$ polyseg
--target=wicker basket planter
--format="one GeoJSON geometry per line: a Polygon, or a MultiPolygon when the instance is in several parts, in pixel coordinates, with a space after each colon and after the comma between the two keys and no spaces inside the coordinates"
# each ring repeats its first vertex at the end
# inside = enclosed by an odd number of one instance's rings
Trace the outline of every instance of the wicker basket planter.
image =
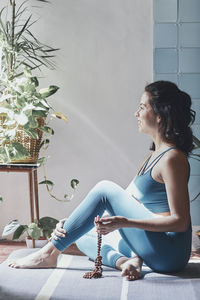
{"type": "MultiPolygon", "coordinates": [[[[26,133],[24,130],[23,126],[18,126],[15,139],[12,140],[12,142],[17,142],[23,145],[23,147],[31,154],[22,160],[11,160],[11,163],[37,163],[37,162],[39,155],[41,141],[43,132],[41,130],[37,129],[35,129],[38,135],[38,139],[34,139],[32,138],[28,135],[26,133]]],[[[0,114],[0,129],[1,127],[5,128],[4,122],[6,118],[6,114],[0,114]]],[[[38,125],[40,126],[44,126],[44,118],[40,118],[42,117],[38,118],[37,117],[38,125]]],[[[10,143],[8,140],[8,144],[10,143]]]]}

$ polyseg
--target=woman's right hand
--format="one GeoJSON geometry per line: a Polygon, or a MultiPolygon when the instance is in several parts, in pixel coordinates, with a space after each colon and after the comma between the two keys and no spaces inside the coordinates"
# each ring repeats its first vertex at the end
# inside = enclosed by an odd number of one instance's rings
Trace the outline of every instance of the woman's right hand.
{"type": "Polygon", "coordinates": [[[68,218],[63,218],[65,219],[61,219],[56,225],[56,228],[54,230],[51,235],[51,239],[58,240],[59,237],[65,237],[66,233],[66,232],[63,228],[63,226],[65,222],[67,219],[68,218]]]}

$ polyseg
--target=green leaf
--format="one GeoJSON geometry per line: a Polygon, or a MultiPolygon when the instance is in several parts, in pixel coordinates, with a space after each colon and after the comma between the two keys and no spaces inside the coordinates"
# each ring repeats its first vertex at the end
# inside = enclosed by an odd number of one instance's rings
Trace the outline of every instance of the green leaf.
{"type": "Polygon", "coordinates": [[[16,35],[17,37],[16,41],[17,41],[26,29],[27,26],[32,16],[31,14],[25,23],[22,28],[16,35]]]}
{"type": "Polygon", "coordinates": [[[23,233],[27,231],[28,227],[27,225],[20,225],[16,230],[14,233],[12,240],[13,239],[14,240],[19,238],[23,233]]]}
{"type": "Polygon", "coordinates": [[[4,161],[3,162],[3,163],[7,163],[11,160],[10,159],[4,147],[2,147],[4,146],[0,147],[0,160],[4,161]]]}
{"type": "Polygon", "coordinates": [[[66,115],[62,114],[64,113],[58,112],[53,112],[51,115],[56,117],[57,118],[64,120],[67,124],[68,121],[66,115]]]}
{"type": "Polygon", "coordinates": [[[42,181],[38,184],[44,184],[52,186],[54,186],[54,183],[52,181],[48,180],[43,180],[45,181],[42,181]]]}
{"type": "Polygon", "coordinates": [[[20,108],[23,108],[25,105],[25,99],[22,97],[17,97],[17,103],[20,108]]]}
{"type": "Polygon", "coordinates": [[[5,37],[7,40],[8,42],[9,38],[9,35],[8,35],[4,26],[4,24],[2,20],[2,14],[5,8],[6,10],[6,7],[5,7],[4,6],[0,13],[0,26],[2,30],[2,32],[3,32],[5,37]]]}
{"type": "Polygon", "coordinates": [[[38,123],[36,119],[34,118],[36,117],[30,116],[28,119],[28,125],[27,123],[28,126],[26,127],[28,131],[30,129],[28,127],[34,128],[33,129],[38,127],[38,123]]]}
{"type": "Polygon", "coordinates": [[[54,130],[51,128],[47,126],[43,126],[45,127],[38,127],[38,129],[44,132],[49,134],[54,135],[54,130]]]}
{"type": "MultiPolygon", "coordinates": [[[[44,105],[40,102],[38,104],[35,104],[35,106],[36,108],[42,108],[42,110],[45,110],[47,112],[49,111],[49,109],[50,108],[49,105],[47,106],[47,105],[44,105]]],[[[44,101],[44,100],[43,100],[44,101]]],[[[45,103],[45,102],[44,102],[45,103]]]]}
{"type": "Polygon", "coordinates": [[[31,223],[28,227],[28,232],[29,236],[30,236],[34,239],[36,240],[40,238],[41,234],[41,230],[36,223],[31,223]]]}
{"type": "MultiPolygon", "coordinates": [[[[200,195],[200,191],[192,200],[189,201],[191,202],[195,201],[199,196],[200,195]]],[[[198,235],[199,237],[199,234],[198,235]]]]}
{"type": "Polygon", "coordinates": [[[197,137],[193,135],[193,140],[195,144],[196,144],[199,149],[200,147],[200,141],[197,137]]]}
{"type": "Polygon", "coordinates": [[[37,77],[31,77],[31,82],[33,82],[36,88],[37,87],[39,86],[39,83],[37,77]]]}
{"type": "Polygon", "coordinates": [[[50,141],[49,139],[44,139],[41,144],[40,146],[40,150],[44,145],[45,149],[47,149],[48,145],[49,145],[50,141]]]}
{"type": "Polygon", "coordinates": [[[43,231],[43,235],[48,238],[52,235],[51,234],[55,228],[57,223],[60,222],[56,219],[51,217],[44,217],[40,219],[39,218],[38,225],[41,229],[43,231]]]}
{"type": "Polygon", "coordinates": [[[24,68],[24,75],[29,78],[32,77],[32,73],[30,69],[31,68],[24,68]]]}
{"type": "Polygon", "coordinates": [[[196,156],[200,158],[200,154],[196,154],[192,153],[191,156],[196,156]]]}
{"type": "Polygon", "coordinates": [[[7,236],[15,232],[16,230],[20,225],[18,221],[19,220],[14,220],[12,221],[4,227],[2,235],[3,237],[6,236],[7,236]]]}
{"type": "Polygon", "coordinates": [[[3,202],[3,199],[1,195],[0,198],[0,203],[3,202]]]}
{"type": "Polygon", "coordinates": [[[59,87],[52,85],[47,88],[44,88],[39,91],[39,92],[43,98],[46,98],[52,95],[57,92],[57,91],[59,88],[59,87]]]}
{"type": "Polygon", "coordinates": [[[17,142],[14,142],[9,145],[8,144],[8,149],[11,157],[17,159],[22,159],[27,157],[28,155],[29,157],[29,153],[23,146],[23,145],[17,142]]]}
{"type": "Polygon", "coordinates": [[[32,116],[42,117],[46,117],[47,116],[47,112],[46,112],[43,110],[32,110],[32,116]]]}
{"type": "Polygon", "coordinates": [[[75,179],[72,179],[71,182],[71,187],[74,189],[76,189],[78,184],[79,184],[79,180],[75,179]]]}
{"type": "Polygon", "coordinates": [[[35,130],[30,128],[26,129],[24,127],[24,129],[27,134],[28,135],[32,138],[34,139],[38,139],[38,135],[36,131],[35,130]]]}
{"type": "Polygon", "coordinates": [[[39,158],[37,162],[40,166],[45,163],[46,159],[46,157],[41,157],[43,158],[39,158]]]}

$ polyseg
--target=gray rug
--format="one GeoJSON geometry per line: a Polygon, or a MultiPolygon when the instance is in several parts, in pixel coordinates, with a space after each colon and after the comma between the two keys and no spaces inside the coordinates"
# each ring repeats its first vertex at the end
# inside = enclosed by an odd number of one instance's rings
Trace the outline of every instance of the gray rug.
{"type": "MultiPolygon", "coordinates": [[[[87,257],[81,256],[61,255],[57,269],[13,269],[8,267],[6,261],[0,265],[0,300],[49,300],[80,300],[84,299],[114,300],[130,300],[134,299],[141,300],[167,300],[171,299],[192,300],[199,300],[200,276],[200,261],[190,261],[188,265],[183,272],[175,274],[161,274],[153,272],[147,267],[143,266],[143,279],[132,282],[126,280],[120,276],[120,271],[107,267],[103,267],[104,270],[102,279],[85,279],[82,277],[85,272],[92,269],[94,265],[87,257]]],[[[13,252],[8,258],[19,258],[28,255],[30,252],[37,251],[37,249],[22,249],[13,252]]]]}

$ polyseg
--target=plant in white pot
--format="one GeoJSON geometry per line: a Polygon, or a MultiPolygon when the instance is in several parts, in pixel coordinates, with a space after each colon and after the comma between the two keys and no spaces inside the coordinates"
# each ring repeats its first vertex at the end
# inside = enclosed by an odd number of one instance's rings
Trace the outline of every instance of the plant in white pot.
{"type": "Polygon", "coordinates": [[[27,235],[26,239],[27,247],[31,247],[33,238],[35,241],[35,245],[36,247],[40,247],[47,243],[49,238],[51,237],[51,233],[52,233],[56,226],[56,225],[59,221],[54,218],[50,217],[43,217],[38,220],[34,220],[36,221],[27,225],[22,225],[17,221],[19,220],[14,220],[7,225],[5,227],[2,236],[4,237],[13,234],[12,240],[13,239],[14,240],[19,239],[25,232],[27,235]]]}

